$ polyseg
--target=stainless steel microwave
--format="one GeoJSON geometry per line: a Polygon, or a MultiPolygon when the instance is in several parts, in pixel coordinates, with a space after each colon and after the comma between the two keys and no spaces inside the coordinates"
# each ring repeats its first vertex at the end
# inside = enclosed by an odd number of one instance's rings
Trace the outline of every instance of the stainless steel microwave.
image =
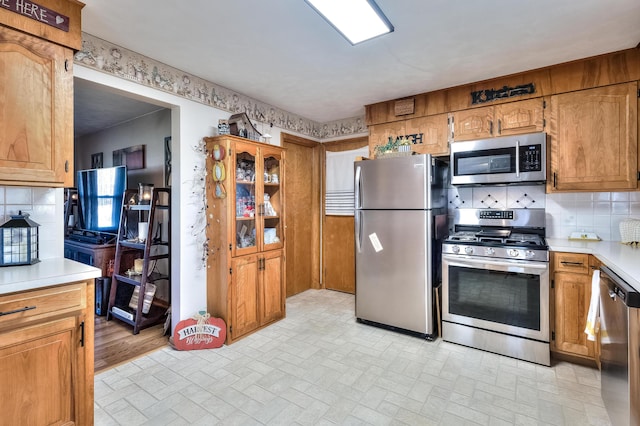
{"type": "Polygon", "coordinates": [[[546,181],[546,132],[500,137],[475,141],[455,142],[451,144],[450,162],[451,178],[451,184],[456,185],[496,184],[513,183],[541,183],[546,181]]]}

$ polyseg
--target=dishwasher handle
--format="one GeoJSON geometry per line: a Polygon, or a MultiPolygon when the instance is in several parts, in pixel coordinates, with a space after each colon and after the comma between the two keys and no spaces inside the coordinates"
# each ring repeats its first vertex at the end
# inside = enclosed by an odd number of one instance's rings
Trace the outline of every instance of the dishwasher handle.
{"type": "Polygon", "coordinates": [[[630,285],[622,278],[606,266],[602,266],[600,269],[600,279],[605,280],[609,291],[609,296],[613,299],[616,295],[626,306],[634,308],[640,308],[640,293],[630,285]]]}

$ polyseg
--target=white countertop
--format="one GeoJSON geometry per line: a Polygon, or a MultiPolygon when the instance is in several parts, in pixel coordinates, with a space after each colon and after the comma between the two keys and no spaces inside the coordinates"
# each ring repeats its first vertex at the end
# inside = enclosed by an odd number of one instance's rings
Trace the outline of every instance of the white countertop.
{"type": "Polygon", "coordinates": [[[626,245],[619,242],[611,241],[599,241],[593,242],[577,241],[565,239],[546,239],[547,243],[552,251],[583,253],[592,254],[599,260],[622,278],[629,284],[640,292],[640,247],[626,245]]]}
{"type": "Polygon", "coordinates": [[[96,278],[100,276],[102,272],[100,269],[64,258],[56,258],[43,260],[33,265],[28,265],[4,267],[0,268],[0,294],[5,294],[51,286],[77,281],[96,278]]]}

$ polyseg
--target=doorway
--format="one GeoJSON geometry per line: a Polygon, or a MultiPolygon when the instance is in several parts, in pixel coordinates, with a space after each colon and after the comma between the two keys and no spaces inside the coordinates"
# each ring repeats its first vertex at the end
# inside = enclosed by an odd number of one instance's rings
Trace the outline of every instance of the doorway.
{"type": "MultiPolygon", "coordinates": [[[[166,152],[166,138],[171,136],[172,111],[166,107],[147,102],[139,97],[133,98],[125,92],[84,79],[74,77],[74,169],[79,170],[97,167],[111,167],[113,163],[113,152],[131,145],[145,144],[144,167],[129,170],[127,178],[129,188],[136,188],[138,182],[152,183],[157,187],[164,187],[167,181],[166,152]],[[99,157],[100,162],[92,161],[99,157]]],[[[168,344],[168,336],[164,336],[163,324],[156,325],[133,335],[131,327],[115,319],[107,322],[105,316],[95,315],[94,354],[94,372],[100,372],[138,357],[168,344]]]]}
{"type": "Polygon", "coordinates": [[[317,289],[321,288],[320,274],[320,240],[321,184],[321,145],[316,142],[293,135],[281,133],[281,144],[286,150],[285,164],[286,168],[285,181],[285,231],[286,249],[285,253],[286,265],[286,296],[288,297],[313,288],[317,289]]]}
{"type": "MultiPolygon", "coordinates": [[[[322,249],[323,247],[322,266],[323,275],[322,281],[326,289],[340,291],[355,294],[355,234],[354,216],[347,216],[327,215],[323,214],[322,249]]],[[[322,151],[348,151],[368,146],[368,136],[344,140],[324,143],[322,151]]],[[[325,172],[325,162],[323,157],[323,176],[325,172]]]]}

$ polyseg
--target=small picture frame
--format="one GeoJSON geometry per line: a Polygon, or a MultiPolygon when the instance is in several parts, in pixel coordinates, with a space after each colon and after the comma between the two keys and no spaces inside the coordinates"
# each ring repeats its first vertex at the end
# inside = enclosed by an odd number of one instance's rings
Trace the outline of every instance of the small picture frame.
{"type": "Polygon", "coordinates": [[[103,154],[101,151],[100,153],[96,153],[91,155],[91,167],[92,169],[103,168],[103,154]]]}

